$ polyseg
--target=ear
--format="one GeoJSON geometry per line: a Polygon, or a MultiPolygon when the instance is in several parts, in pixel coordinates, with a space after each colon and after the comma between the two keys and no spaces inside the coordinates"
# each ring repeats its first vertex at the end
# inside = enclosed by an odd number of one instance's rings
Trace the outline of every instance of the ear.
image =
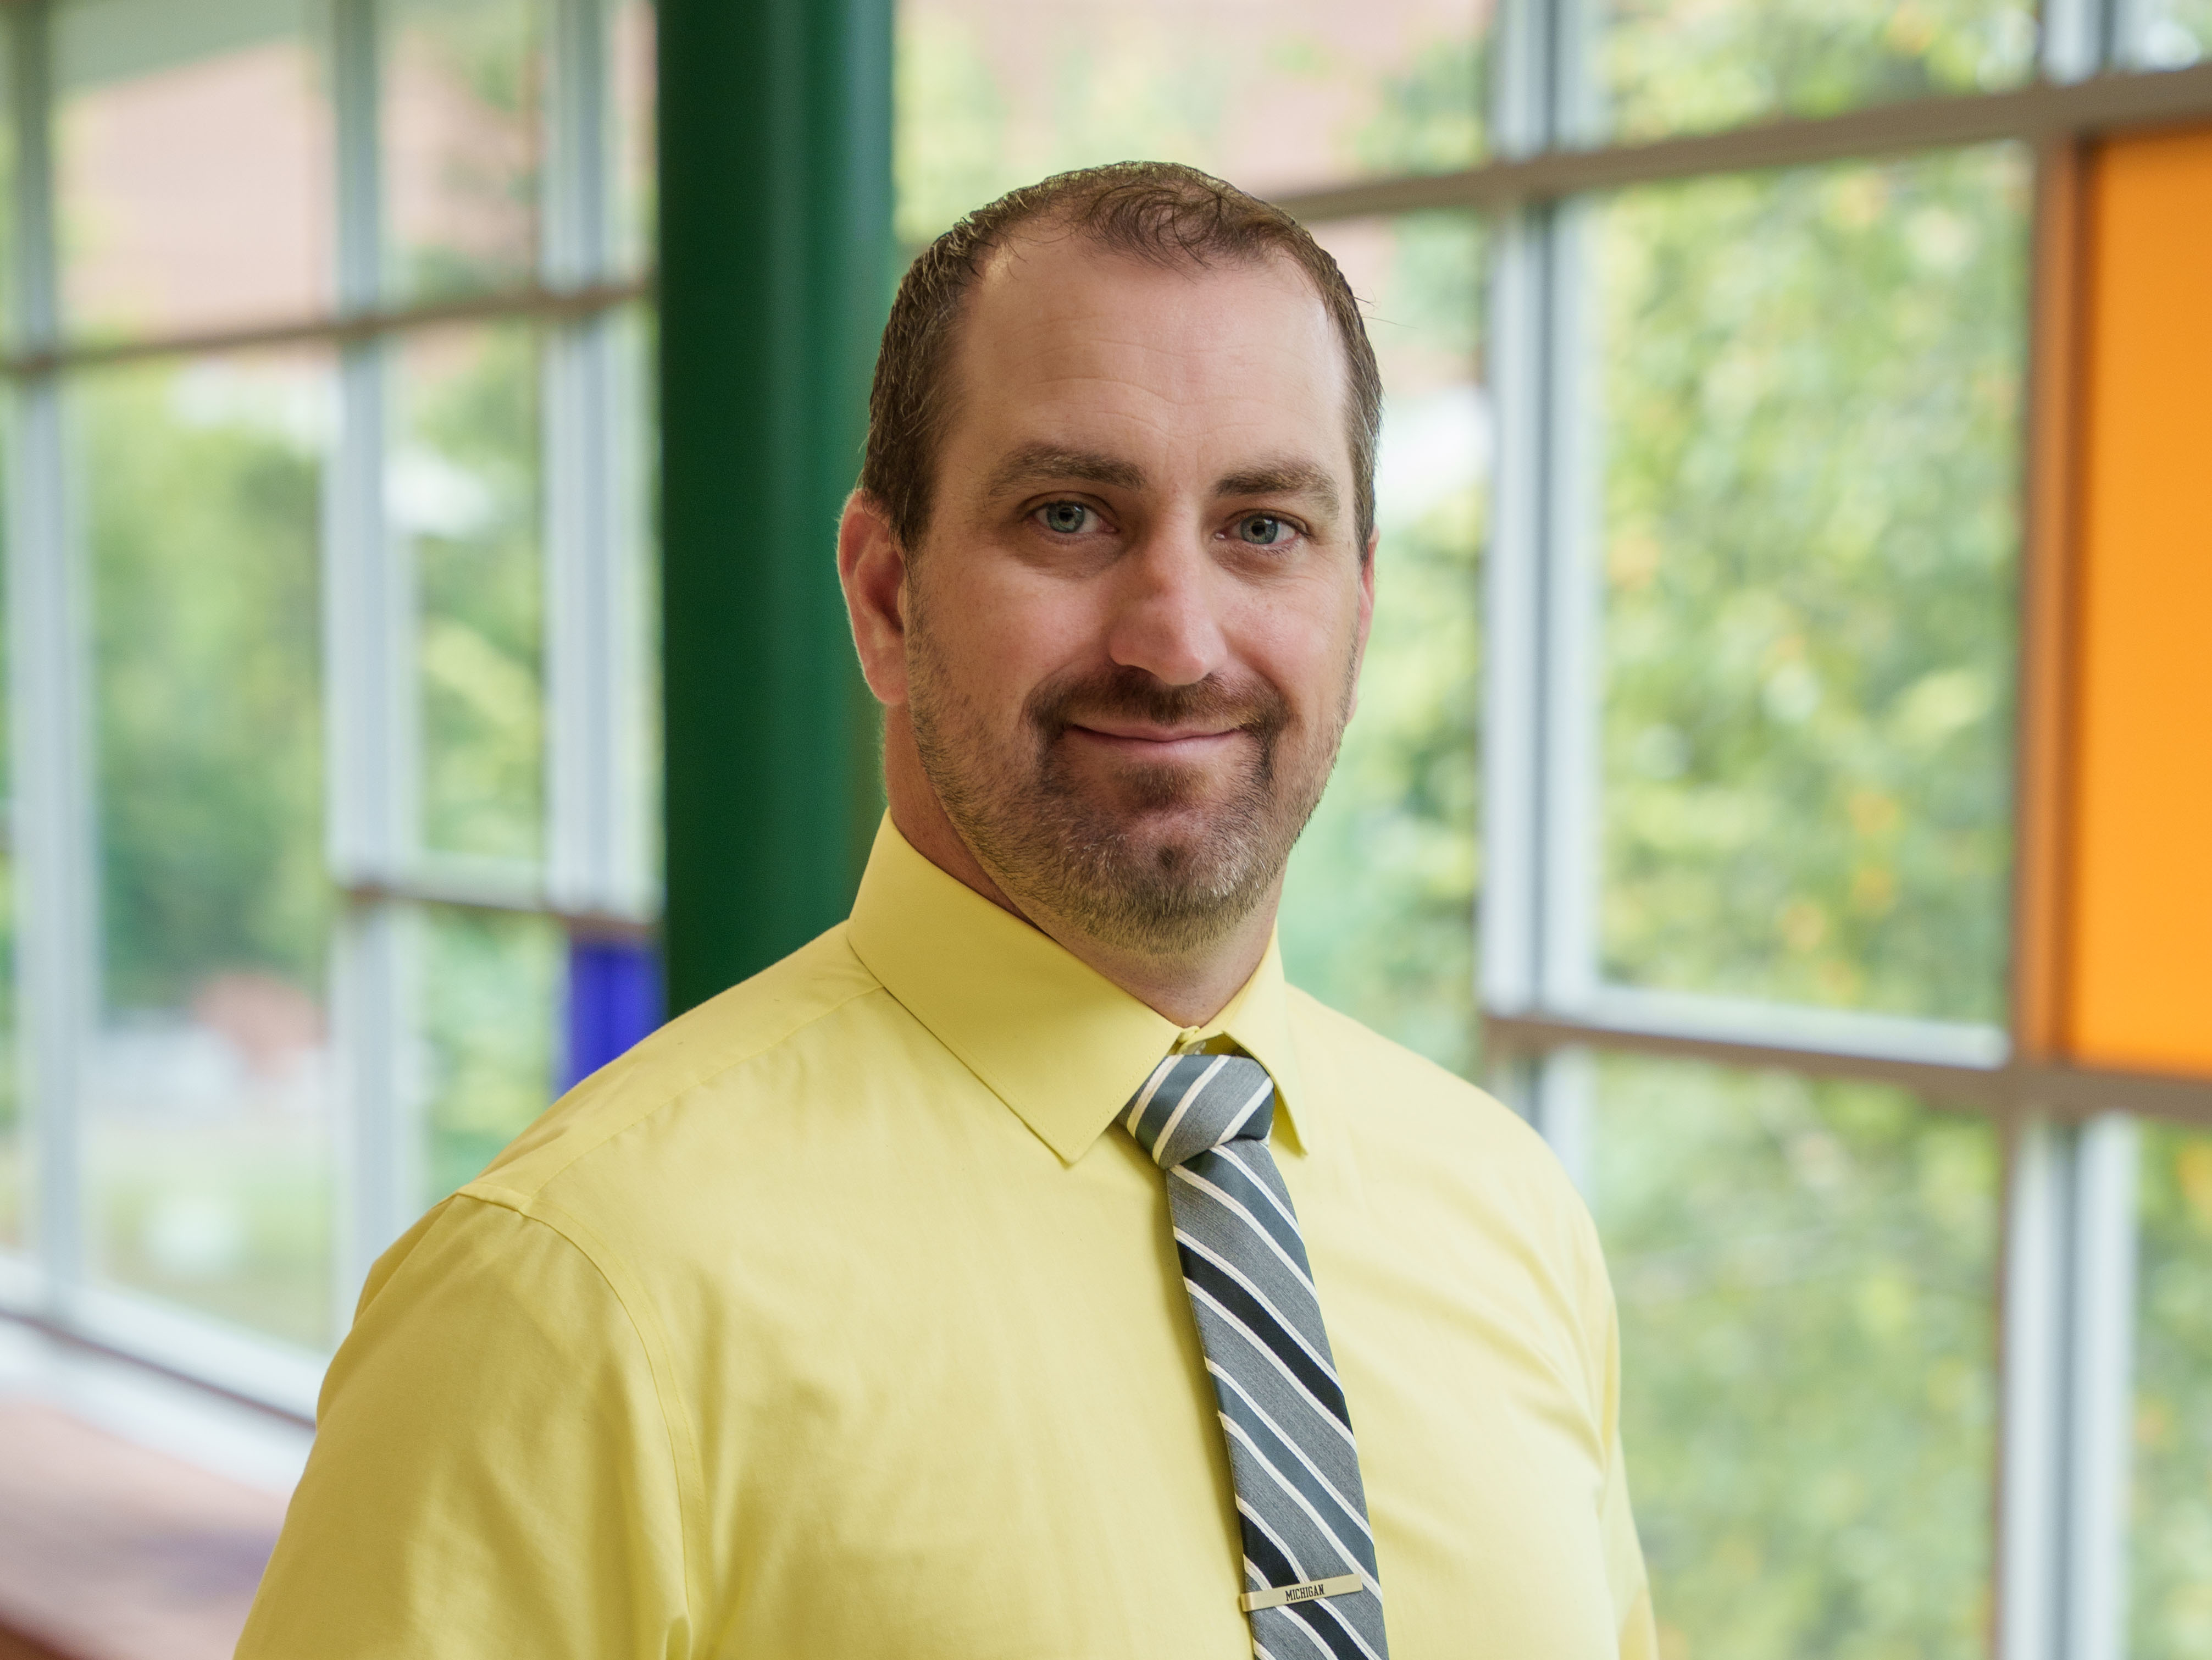
{"type": "Polygon", "coordinates": [[[857,489],[848,496],[841,520],[838,543],[839,574],[862,672],[873,695],[885,706],[902,706],[907,698],[906,630],[902,605],[908,562],[881,508],[872,497],[857,489]]]}

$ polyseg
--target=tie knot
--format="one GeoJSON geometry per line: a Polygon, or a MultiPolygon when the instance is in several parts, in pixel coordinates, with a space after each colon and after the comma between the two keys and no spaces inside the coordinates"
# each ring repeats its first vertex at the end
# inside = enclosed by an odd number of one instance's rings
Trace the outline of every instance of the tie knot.
{"type": "Polygon", "coordinates": [[[1273,1081],[1262,1066],[1249,1056],[1194,1054],[1169,1055],[1153,1072],[1131,1101],[1122,1121],[1139,1146],[1164,1170],[1182,1163],[1199,1153],[1237,1139],[1265,1142],[1271,1130],[1274,1097],[1273,1081]]]}

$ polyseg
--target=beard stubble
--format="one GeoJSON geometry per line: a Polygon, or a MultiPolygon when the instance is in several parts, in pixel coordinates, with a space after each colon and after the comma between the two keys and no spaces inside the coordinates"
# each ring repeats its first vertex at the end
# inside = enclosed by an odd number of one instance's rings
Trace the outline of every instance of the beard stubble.
{"type": "Polygon", "coordinates": [[[1152,956],[1183,955],[1202,948],[1243,921],[1273,888],[1325,787],[1350,710],[1355,661],[1347,669],[1327,731],[1301,733],[1288,700],[1267,682],[1207,679],[1178,687],[1130,666],[1046,681],[1026,698],[1013,739],[997,737],[980,708],[957,685],[919,605],[909,605],[909,716],[921,767],[957,831],[1016,904],[1043,909],[1112,947],[1152,956]],[[1107,786],[1077,776],[1067,751],[1069,727],[1098,719],[1236,727],[1246,752],[1224,791],[1214,774],[1176,763],[1123,769],[1107,786]],[[1194,807],[1171,826],[1157,823],[1162,815],[1194,807]]]}

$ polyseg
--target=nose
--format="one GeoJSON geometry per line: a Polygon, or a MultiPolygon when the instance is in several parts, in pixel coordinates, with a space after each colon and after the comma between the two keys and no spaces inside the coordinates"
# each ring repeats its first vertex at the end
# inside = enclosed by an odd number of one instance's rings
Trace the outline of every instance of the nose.
{"type": "Polygon", "coordinates": [[[1228,648],[1218,607],[1226,597],[1196,527],[1161,526],[1116,564],[1116,590],[1106,646],[1115,664],[1139,668],[1170,685],[1194,684],[1224,666],[1228,648]]]}

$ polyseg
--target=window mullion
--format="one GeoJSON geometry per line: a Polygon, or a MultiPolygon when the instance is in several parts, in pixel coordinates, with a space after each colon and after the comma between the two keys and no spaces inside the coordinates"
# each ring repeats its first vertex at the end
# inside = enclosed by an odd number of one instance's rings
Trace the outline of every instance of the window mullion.
{"type": "MultiPolygon", "coordinates": [[[[639,729],[634,707],[642,672],[636,557],[622,487],[627,359],[627,319],[597,311],[555,324],[546,332],[544,363],[545,654],[548,750],[548,893],[555,904],[568,909],[637,917],[647,914],[637,781],[627,757],[639,729]]],[[[610,13],[605,0],[554,0],[545,196],[544,282],[554,289],[606,282],[612,263],[610,13]]]]}
{"type": "Polygon", "coordinates": [[[1998,1660],[2059,1660],[2063,1603],[2057,1571],[2061,1562],[2064,1493],[2065,1356],[2067,1302],[2064,1285],[2070,1191],[2067,1128],[2042,1117],[2021,1116],[2008,1121],[2002,1242],[1996,1606],[1998,1660]]]}
{"type": "Polygon", "coordinates": [[[2075,1132],[2066,1442],[2067,1471],[2063,1572],[2065,1660],[2124,1660],[2126,1647],[2125,1539],[2132,1425],[2137,1239],[2136,1195],[2141,1147],[2136,1122],[2125,1115],[2107,1114],[2086,1122],[2075,1132]]]}
{"type": "MultiPolygon", "coordinates": [[[[337,443],[325,492],[324,559],[329,854],[334,879],[343,886],[388,885],[404,879],[418,843],[419,719],[414,660],[416,606],[408,550],[392,536],[385,509],[385,472],[389,428],[386,362],[381,339],[349,340],[341,350],[337,443]]],[[[370,1264],[419,1207],[416,1014],[411,965],[417,928],[407,906],[380,897],[349,903],[335,941],[331,990],[341,1089],[342,1193],[338,1308],[348,1309],[370,1264]]],[[[375,312],[383,296],[378,15],[375,0],[336,0],[333,64],[337,190],[337,307],[342,318],[375,312]]]]}
{"type": "Polygon", "coordinates": [[[1498,435],[1490,544],[1486,562],[1483,877],[1480,949],[1481,1002],[1488,1012],[1521,1012],[1534,1006],[1538,959],[1540,739],[1543,687],[1542,583],[1547,230],[1545,210],[1515,213],[1498,225],[1492,239],[1490,371],[1498,435]]]}
{"type": "Polygon", "coordinates": [[[2040,18],[2040,59],[2044,78],[2061,84],[2086,79],[2108,66],[2116,39],[2117,16],[2125,0],[2044,0],[2040,18]]]}
{"type": "Polygon", "coordinates": [[[2130,1467],[2136,1265],[2137,1128],[2132,1118],[2111,1113],[2077,1125],[2029,1116],[2010,1125],[2004,1252],[2002,1387],[1998,1571],[1999,1660],[2123,1660],[2125,1652],[2124,1521],[2130,1467]]]}
{"type": "Polygon", "coordinates": [[[605,0],[550,0],[548,76],[551,87],[545,110],[546,167],[542,189],[544,232],[540,256],[544,285],[556,290],[586,286],[607,277],[611,248],[611,91],[608,83],[609,9],[605,0]]]}
{"type": "Polygon", "coordinates": [[[1602,485],[1601,424],[1593,406],[1591,292],[1583,273],[1591,220],[1583,202],[1559,204],[1550,215],[1546,382],[1541,640],[1544,656],[1538,750],[1540,775],[1539,1000],[1549,1010],[1586,1008],[1596,991],[1595,923],[1599,867],[1600,778],[1597,743],[1603,674],[1598,648],[1599,587],[1594,566],[1602,485]]]}
{"type": "Polygon", "coordinates": [[[1510,160],[1524,158],[1546,149],[1551,140],[1552,53],[1554,10],[1575,0],[1501,0],[1496,16],[1490,100],[1490,127],[1492,148],[1500,157],[1510,160]]]}
{"type": "MultiPolygon", "coordinates": [[[[99,915],[94,848],[94,747],[88,700],[90,635],[84,577],[71,526],[60,378],[52,369],[33,369],[13,382],[7,556],[9,698],[16,893],[21,927],[15,969],[24,1037],[22,1092],[33,1123],[37,1236],[49,1316],[70,1322],[84,1268],[80,1098],[87,1042],[97,1014],[99,915]]],[[[27,356],[53,350],[61,334],[54,212],[49,3],[33,0],[9,9],[16,189],[13,271],[15,347],[27,356]]]]}

